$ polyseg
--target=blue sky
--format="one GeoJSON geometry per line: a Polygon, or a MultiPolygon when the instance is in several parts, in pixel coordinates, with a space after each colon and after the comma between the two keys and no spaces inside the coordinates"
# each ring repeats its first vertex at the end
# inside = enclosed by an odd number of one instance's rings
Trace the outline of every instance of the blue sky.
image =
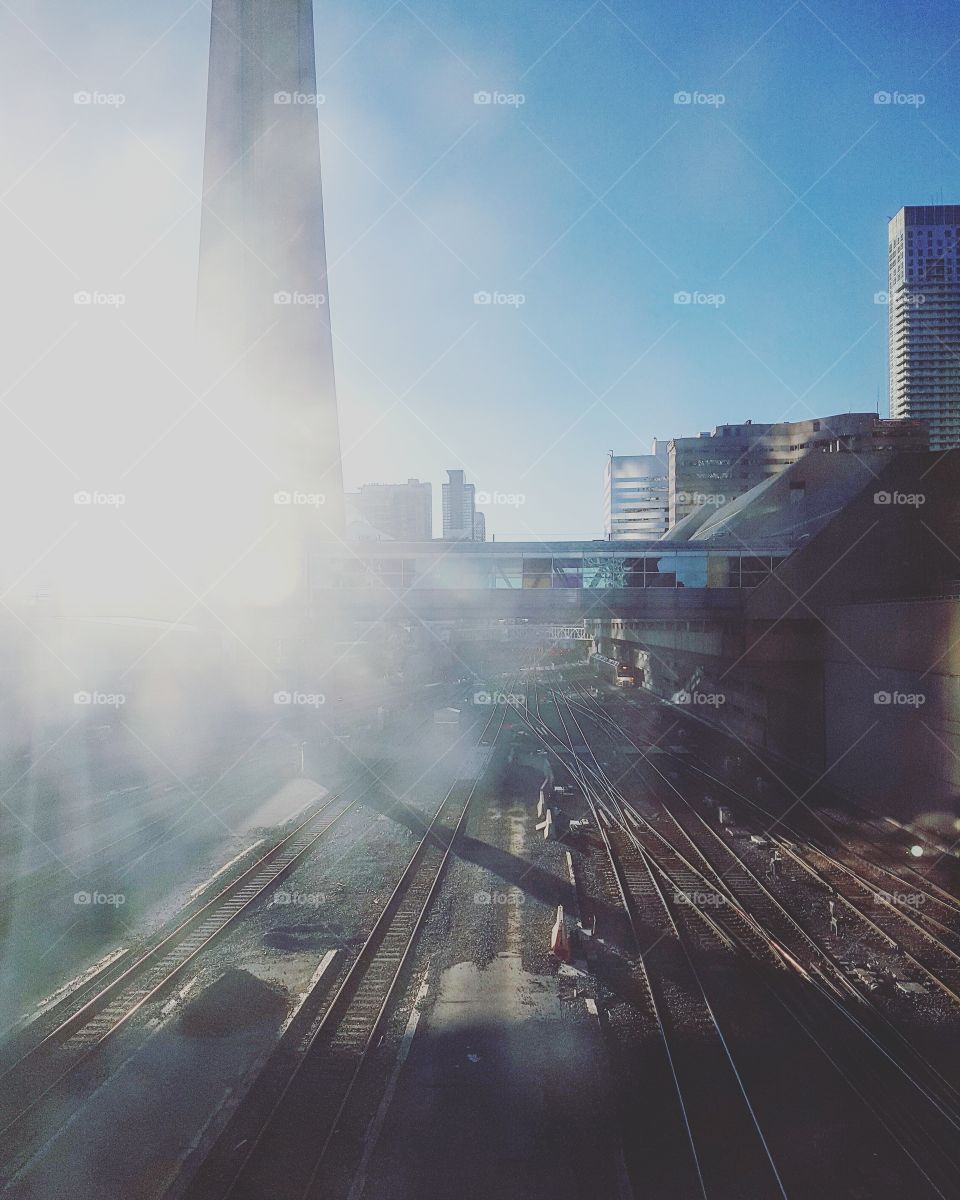
{"type": "MultiPolygon", "coordinates": [[[[873,297],[885,288],[886,220],[902,204],[960,200],[957,13],[951,4],[725,3],[553,0],[549,3],[326,0],[316,6],[327,237],[346,485],[421,477],[439,484],[447,467],[463,466],[481,490],[524,495],[523,505],[488,508],[488,529],[500,538],[597,536],[601,527],[600,477],[606,451],[642,453],[653,436],[688,435],[726,421],[796,418],[886,405],[886,311],[873,297]],[[723,297],[721,304],[675,304],[681,291],[723,297]],[[522,103],[476,104],[478,91],[522,97],[522,103]],[[722,103],[677,104],[676,92],[720,96],[722,103]],[[479,292],[520,297],[523,303],[476,304],[479,292]],[[877,91],[923,100],[877,105],[877,91]]],[[[13,219],[3,229],[7,261],[31,280],[3,312],[17,347],[5,368],[11,383],[46,345],[27,318],[37,275],[60,288],[64,257],[78,276],[108,287],[123,275],[128,322],[158,349],[184,332],[192,313],[199,216],[190,193],[200,186],[208,16],[203,4],[9,0],[0,13],[5,58],[4,107],[23,119],[0,135],[13,219]],[[81,86],[125,93],[120,119],[91,112],[36,166],[35,159],[77,116],[70,93],[81,86]]],[[[100,416],[112,427],[123,424],[129,394],[100,416]]]]}

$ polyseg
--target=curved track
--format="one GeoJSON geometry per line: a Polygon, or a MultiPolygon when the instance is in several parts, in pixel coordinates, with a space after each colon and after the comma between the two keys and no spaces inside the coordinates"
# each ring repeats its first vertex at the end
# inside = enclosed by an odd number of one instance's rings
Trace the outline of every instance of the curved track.
{"type": "MultiPolygon", "coordinates": [[[[901,1041],[897,1059],[877,1036],[877,1025],[862,1016],[862,1000],[828,950],[803,928],[728,843],[699,816],[689,821],[662,801],[654,810],[641,812],[610,779],[592,749],[581,720],[616,740],[630,739],[589,695],[578,689],[569,697],[555,696],[563,723],[566,752],[576,749],[574,770],[598,820],[615,852],[617,837],[633,843],[678,900],[677,912],[691,930],[714,924],[718,938],[749,961],[754,975],[809,1041],[814,1043],[918,1171],[934,1195],[948,1195],[956,1163],[949,1146],[959,1127],[953,1086],[901,1041]],[[918,1102],[928,1105],[925,1118],[918,1111],[918,1102]],[[701,901],[710,910],[707,917],[698,906],[701,901]],[[771,957],[781,969],[771,971],[771,957]]],[[[644,770],[652,769],[684,805],[684,798],[648,755],[640,752],[644,770]]],[[[687,766],[685,754],[675,760],[687,766]]]]}
{"type": "MultiPolygon", "coordinates": [[[[294,1063],[279,1064],[283,1080],[269,1108],[251,1116],[249,1108],[243,1119],[254,1124],[252,1135],[238,1148],[232,1125],[228,1125],[186,1191],[187,1200],[245,1200],[269,1196],[274,1200],[298,1200],[323,1193],[323,1175],[328,1153],[335,1147],[339,1126],[367,1058],[378,1038],[468,812],[483,770],[470,781],[456,780],[424,831],[397,885],[294,1063]]],[[[506,716],[505,709],[495,710],[484,725],[477,750],[489,759],[506,716]]]]}

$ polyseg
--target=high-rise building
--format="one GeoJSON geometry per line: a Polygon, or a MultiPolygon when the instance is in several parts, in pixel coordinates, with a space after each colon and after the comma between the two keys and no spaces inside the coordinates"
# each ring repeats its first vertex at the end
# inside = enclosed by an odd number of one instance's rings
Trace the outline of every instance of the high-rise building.
{"type": "Polygon", "coordinates": [[[862,453],[881,451],[923,451],[929,449],[926,425],[920,420],[883,420],[874,413],[849,413],[802,421],[760,425],[749,421],[736,425],[723,425],[694,437],[672,439],[667,445],[668,469],[669,527],[704,505],[718,507],[739,496],[811,452],[862,453]]]}
{"type": "Polygon", "coordinates": [[[476,510],[474,514],[474,541],[483,542],[486,540],[486,530],[485,515],[482,511],[476,510]]]}
{"type": "Polygon", "coordinates": [[[357,497],[357,506],[362,520],[393,540],[408,542],[430,541],[432,537],[432,485],[428,482],[422,482],[413,477],[402,484],[362,484],[357,497]]]}
{"type": "Polygon", "coordinates": [[[232,432],[257,450],[282,490],[322,494],[325,502],[308,510],[316,515],[315,528],[335,534],[342,523],[342,483],[322,201],[312,0],[212,0],[212,13],[198,285],[198,333],[216,385],[215,401],[220,401],[232,432]]]}
{"type": "Polygon", "coordinates": [[[654,439],[650,454],[624,456],[610,455],[604,469],[603,494],[604,536],[608,541],[658,539],[667,530],[668,512],[668,463],[666,446],[654,439]]]}
{"type": "Polygon", "coordinates": [[[888,224],[889,367],[890,417],[914,417],[926,420],[929,430],[929,448],[936,451],[960,447],[960,264],[957,247],[960,240],[960,205],[904,206],[888,224]]]}
{"type": "Polygon", "coordinates": [[[477,537],[475,485],[466,482],[464,470],[448,470],[448,482],[442,483],[443,538],[447,540],[485,540],[485,519],[482,525],[483,536],[477,537]]]}

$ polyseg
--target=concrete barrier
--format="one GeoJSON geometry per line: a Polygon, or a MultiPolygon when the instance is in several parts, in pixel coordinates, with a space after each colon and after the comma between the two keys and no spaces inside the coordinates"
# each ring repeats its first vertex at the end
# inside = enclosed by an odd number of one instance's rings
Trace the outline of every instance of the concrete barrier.
{"type": "Polygon", "coordinates": [[[572,950],[565,920],[563,906],[558,905],[556,919],[551,932],[550,947],[551,952],[563,962],[570,963],[572,959],[572,950]]]}
{"type": "Polygon", "coordinates": [[[552,809],[546,808],[543,820],[537,823],[535,829],[543,831],[544,840],[551,840],[556,836],[552,809]]]}

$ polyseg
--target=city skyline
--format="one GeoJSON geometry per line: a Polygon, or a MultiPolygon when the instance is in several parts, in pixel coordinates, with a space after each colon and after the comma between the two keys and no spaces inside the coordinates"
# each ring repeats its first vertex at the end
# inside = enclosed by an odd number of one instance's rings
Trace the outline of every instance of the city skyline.
{"type": "MultiPolygon", "coordinates": [[[[831,412],[887,410],[886,222],[901,206],[958,195],[955,53],[933,18],[902,46],[841,7],[735,5],[706,26],[691,4],[639,15],[617,5],[553,5],[516,31],[509,5],[485,9],[361,5],[318,8],[317,86],[335,355],[346,490],[376,478],[440,479],[452,460],[494,495],[524,499],[488,511],[498,538],[597,536],[596,478],[608,450],[643,454],[654,436],[685,436],[724,422],[796,420],[831,412]]],[[[105,0],[96,9],[117,31],[106,45],[85,17],[52,0],[30,14],[34,37],[8,14],[0,18],[20,53],[7,82],[22,89],[29,118],[8,134],[11,293],[27,301],[7,304],[12,398],[46,444],[86,483],[105,485],[145,452],[159,480],[176,473],[176,439],[150,448],[190,403],[176,388],[177,346],[187,340],[195,291],[209,13],[165,3],[144,14],[105,0]],[[65,394],[90,369],[70,330],[79,317],[106,359],[150,383],[133,393],[118,381],[84,396],[90,422],[35,396],[65,394]],[[72,297],[79,287],[124,293],[123,312],[79,313],[72,297]],[[84,230],[67,252],[54,233],[60,220],[84,230]],[[33,301],[44,304],[46,327],[26,328],[33,301]],[[106,423],[115,431],[107,446],[88,428],[106,423]],[[124,99],[116,108],[93,100],[116,93],[124,99]]],[[[75,482],[23,429],[24,454],[6,489],[36,489],[36,537],[25,539],[13,578],[63,529],[51,495],[75,482]]]]}
{"type": "Polygon", "coordinates": [[[0,170],[4,552],[0,557],[0,862],[1,1187],[12,1200],[387,1200],[462,1193],[462,1200],[841,1200],[943,1200],[957,1193],[960,1039],[960,202],[960,37],[946,0],[860,11],[842,1],[546,0],[151,0],[0,0],[0,86],[8,103],[0,170]]]}

